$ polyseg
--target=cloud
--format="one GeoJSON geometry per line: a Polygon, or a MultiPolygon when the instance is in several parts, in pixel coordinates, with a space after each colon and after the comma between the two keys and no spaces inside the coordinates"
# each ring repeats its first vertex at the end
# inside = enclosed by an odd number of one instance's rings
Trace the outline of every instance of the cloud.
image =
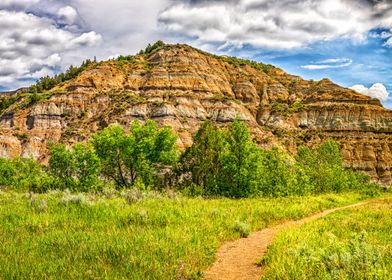
{"type": "Polygon", "coordinates": [[[79,16],[78,17],[78,13],[75,8],[74,8],[70,6],[67,6],[60,8],[57,13],[57,14],[59,17],[60,21],[68,25],[70,25],[74,24],[77,20],[79,16]]]}
{"type": "Polygon", "coordinates": [[[41,0],[1,0],[0,5],[0,9],[17,10],[25,9],[27,7],[38,3],[41,0]]]}
{"type": "MultiPolygon", "coordinates": [[[[267,56],[288,57],[296,52],[295,48],[301,48],[301,59],[290,63],[296,63],[295,67],[288,62],[280,67],[302,73],[298,66],[303,57],[319,57],[308,55],[322,50],[324,55],[351,57],[356,62],[366,64],[369,60],[374,67],[361,82],[366,84],[369,80],[375,80],[368,75],[377,76],[378,81],[384,82],[383,76],[387,70],[381,73],[375,72],[382,67],[376,65],[373,56],[385,56],[387,61],[392,48],[385,48],[392,45],[392,40],[387,33],[392,29],[392,2],[388,0],[308,0],[304,1],[286,0],[148,0],[139,1],[119,0],[58,0],[0,0],[0,9],[3,14],[0,17],[0,88],[13,88],[30,83],[25,79],[31,79],[36,75],[63,70],[71,64],[79,65],[83,59],[90,58],[105,59],[110,56],[133,54],[150,43],[159,39],[169,43],[187,43],[208,51],[226,54],[245,56],[252,59],[265,59],[270,63],[280,63],[278,59],[266,59],[267,56]],[[371,44],[364,57],[373,57],[365,61],[340,49],[335,52],[319,47],[326,41],[344,38],[360,43],[369,36],[369,30],[375,33],[382,42],[376,55],[371,44]],[[55,54],[59,59],[45,60],[55,54]],[[315,41],[322,44],[312,45],[315,41]]],[[[349,62],[317,61],[308,64],[318,67],[336,68],[349,62]]],[[[316,79],[319,72],[314,71],[315,75],[308,77],[316,79]]]]}
{"type": "Polygon", "coordinates": [[[210,1],[200,0],[198,1],[177,1],[170,7],[159,14],[159,22],[170,32],[199,40],[203,42],[213,42],[223,44],[243,45],[248,44],[259,47],[274,49],[288,49],[302,47],[318,41],[346,38],[356,41],[366,40],[367,32],[376,27],[392,27],[391,11],[392,5],[391,1],[317,0],[298,1],[288,0],[274,1],[260,0],[240,0],[222,1],[216,0],[210,1]]]}
{"type": "Polygon", "coordinates": [[[370,88],[368,88],[363,85],[355,85],[349,88],[359,93],[369,96],[373,98],[376,98],[382,101],[384,101],[388,100],[389,96],[389,93],[384,85],[380,83],[375,83],[377,84],[373,84],[370,88]]]}
{"type": "MultiPolygon", "coordinates": [[[[3,87],[8,85],[13,86],[19,80],[25,80],[37,78],[39,74],[44,74],[53,73],[61,66],[62,58],[64,52],[85,47],[93,46],[99,44],[102,40],[101,35],[93,31],[89,32],[75,32],[59,27],[58,23],[54,17],[46,16],[40,16],[23,11],[0,10],[0,83],[3,87]]],[[[72,20],[72,11],[67,8],[60,13],[63,19],[72,20]]],[[[12,1],[18,2],[21,6],[23,1],[12,1]]]]}
{"type": "Polygon", "coordinates": [[[392,37],[391,37],[385,42],[385,46],[387,46],[392,47],[392,37]]]}
{"type": "Polygon", "coordinates": [[[345,58],[337,58],[333,59],[329,59],[318,61],[317,63],[308,65],[302,65],[301,68],[309,70],[318,70],[325,69],[340,68],[347,67],[351,65],[353,61],[351,59],[345,58]]]}

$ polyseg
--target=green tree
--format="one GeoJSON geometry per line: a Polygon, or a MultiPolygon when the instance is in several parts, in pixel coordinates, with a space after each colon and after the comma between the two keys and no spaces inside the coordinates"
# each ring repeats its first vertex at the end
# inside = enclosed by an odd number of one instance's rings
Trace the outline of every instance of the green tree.
{"type": "Polygon", "coordinates": [[[99,175],[101,172],[101,166],[99,157],[96,154],[93,148],[90,144],[79,144],[81,143],[73,145],[71,153],[74,167],[74,177],[77,180],[78,190],[83,191],[87,191],[97,189],[101,186],[100,185],[99,175]]]}
{"type": "Polygon", "coordinates": [[[51,156],[49,160],[49,170],[51,174],[56,180],[56,185],[61,188],[62,187],[77,191],[90,191],[99,188],[100,184],[99,176],[101,167],[99,159],[91,145],[78,143],[74,145],[71,149],[67,149],[64,144],[52,145],[50,148],[51,156]]]}
{"type": "MultiPolygon", "coordinates": [[[[299,183],[305,183],[309,180],[307,176],[303,176],[304,172],[300,170],[301,177],[296,178],[296,171],[294,161],[290,156],[283,151],[276,148],[268,150],[257,147],[256,143],[252,141],[249,128],[244,121],[237,119],[226,128],[221,128],[207,120],[200,128],[193,140],[193,145],[186,150],[181,158],[179,166],[179,177],[185,178],[184,187],[194,189],[206,195],[221,195],[230,197],[267,196],[281,196],[299,193],[299,183]]],[[[302,191],[308,190],[307,186],[302,191]]]]}
{"type": "Polygon", "coordinates": [[[204,194],[216,195],[220,194],[221,175],[223,171],[222,158],[226,148],[223,131],[208,119],[201,126],[193,139],[193,145],[185,150],[180,160],[179,171],[179,176],[187,178],[186,179],[185,185],[194,185],[202,188],[204,194]]]}
{"type": "Polygon", "coordinates": [[[256,188],[258,183],[257,172],[259,157],[258,149],[255,143],[251,140],[250,131],[246,123],[237,118],[230,126],[226,134],[226,143],[227,148],[223,156],[223,170],[221,188],[222,192],[229,196],[240,197],[249,196],[254,189],[256,188]]]}
{"type": "Polygon", "coordinates": [[[260,149],[259,155],[260,163],[258,172],[259,174],[258,191],[264,196],[272,196],[274,197],[292,195],[298,194],[295,165],[294,164],[294,160],[285,152],[277,148],[273,148],[269,150],[264,150],[260,149]]]}
{"type": "Polygon", "coordinates": [[[119,126],[109,126],[109,127],[92,136],[92,145],[93,145],[97,155],[101,161],[102,167],[102,173],[105,177],[114,181],[118,187],[123,188],[128,187],[129,183],[127,179],[126,166],[125,162],[127,161],[128,153],[128,147],[131,145],[129,137],[126,134],[123,128],[119,126]]]}
{"type": "Polygon", "coordinates": [[[129,153],[129,157],[126,164],[131,174],[131,185],[140,177],[145,185],[152,185],[154,182],[154,178],[163,166],[172,166],[176,162],[177,156],[177,148],[175,144],[177,139],[170,128],[167,127],[160,129],[156,122],[149,120],[142,126],[139,121],[134,121],[131,126],[129,137],[132,144],[128,149],[129,153]]]}
{"type": "Polygon", "coordinates": [[[133,186],[137,180],[141,180],[147,186],[152,186],[159,172],[162,171],[164,166],[171,166],[175,163],[177,156],[176,137],[170,128],[159,128],[156,122],[149,120],[143,125],[138,121],[134,121],[131,126],[129,133],[127,133],[119,126],[111,126],[92,136],[92,143],[95,148],[96,152],[102,163],[102,172],[108,179],[113,179],[118,187],[121,188],[133,186]]]}
{"type": "Polygon", "coordinates": [[[49,166],[48,164],[50,174],[55,178],[61,189],[62,187],[66,188],[71,189],[76,185],[75,180],[73,176],[74,174],[75,167],[73,163],[73,157],[71,151],[67,149],[64,144],[60,144],[54,145],[54,144],[49,147],[50,153],[49,166]]]}
{"type": "Polygon", "coordinates": [[[158,41],[151,45],[152,44],[148,44],[146,48],[145,49],[140,51],[139,54],[146,54],[146,55],[150,54],[155,51],[165,46],[165,43],[163,41],[159,40],[158,41]]]}

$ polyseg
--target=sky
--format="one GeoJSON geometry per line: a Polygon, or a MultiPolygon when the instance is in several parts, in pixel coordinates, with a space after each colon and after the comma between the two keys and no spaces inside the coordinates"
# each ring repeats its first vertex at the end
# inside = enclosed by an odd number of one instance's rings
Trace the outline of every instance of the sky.
{"type": "Polygon", "coordinates": [[[162,40],[168,43],[185,43],[216,54],[237,56],[275,65],[292,74],[315,80],[328,78],[341,85],[381,100],[386,107],[392,108],[392,0],[241,0],[43,0],[0,0],[0,90],[10,90],[29,85],[39,77],[56,74],[72,65],[79,65],[84,59],[96,57],[101,61],[117,55],[134,54],[149,43],[162,40]]]}

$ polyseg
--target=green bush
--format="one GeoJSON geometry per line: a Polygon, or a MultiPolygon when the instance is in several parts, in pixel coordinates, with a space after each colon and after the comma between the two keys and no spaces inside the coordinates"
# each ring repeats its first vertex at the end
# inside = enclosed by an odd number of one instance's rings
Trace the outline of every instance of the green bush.
{"type": "Polygon", "coordinates": [[[5,110],[15,103],[18,100],[14,97],[10,97],[6,96],[2,97],[1,96],[0,94],[0,114],[5,110]]]}
{"type": "Polygon", "coordinates": [[[308,147],[300,147],[296,157],[298,167],[304,170],[309,179],[313,193],[339,192],[357,189],[363,189],[367,186],[370,186],[370,179],[367,175],[343,168],[342,159],[339,144],[332,141],[327,141],[312,149],[308,147]]]}
{"type": "Polygon", "coordinates": [[[250,224],[242,223],[244,222],[235,221],[233,228],[234,232],[238,233],[240,236],[240,237],[244,238],[249,236],[251,229],[249,225],[250,224]]]}
{"type": "Polygon", "coordinates": [[[155,51],[160,49],[165,46],[165,43],[163,41],[159,40],[158,41],[151,45],[152,44],[148,44],[148,45],[145,49],[140,51],[139,54],[143,54],[148,55],[154,52],[155,51]]]}
{"type": "Polygon", "coordinates": [[[35,160],[22,158],[8,159],[0,158],[0,186],[12,188],[19,191],[23,191],[44,192],[51,188],[52,181],[50,177],[46,172],[43,166],[39,164],[35,160]]]}

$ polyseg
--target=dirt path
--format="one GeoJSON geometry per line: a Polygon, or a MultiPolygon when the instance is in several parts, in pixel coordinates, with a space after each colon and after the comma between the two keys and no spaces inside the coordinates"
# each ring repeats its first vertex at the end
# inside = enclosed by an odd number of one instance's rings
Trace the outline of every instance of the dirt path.
{"type": "Polygon", "coordinates": [[[295,221],[290,221],[250,234],[247,238],[243,238],[225,243],[219,250],[217,253],[215,263],[208,269],[204,273],[204,280],[250,280],[255,279],[259,280],[263,272],[262,268],[256,264],[267,252],[267,246],[271,244],[278,232],[291,226],[297,226],[324,216],[336,211],[368,204],[370,201],[327,210],[317,214],[295,221]]]}

